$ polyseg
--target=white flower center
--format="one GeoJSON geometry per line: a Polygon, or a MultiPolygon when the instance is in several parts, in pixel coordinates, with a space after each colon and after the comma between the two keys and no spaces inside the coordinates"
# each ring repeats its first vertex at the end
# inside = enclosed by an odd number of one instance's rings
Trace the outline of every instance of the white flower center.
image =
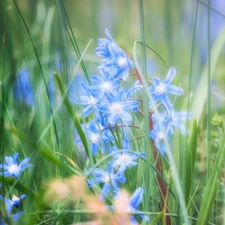
{"type": "Polygon", "coordinates": [[[12,165],[8,167],[8,169],[9,173],[14,174],[14,173],[18,173],[20,170],[20,169],[17,164],[12,164],[12,165]]]}
{"type": "Polygon", "coordinates": [[[89,104],[93,106],[96,105],[97,101],[94,97],[91,96],[89,99],[89,104]]]}
{"type": "Polygon", "coordinates": [[[160,132],[157,133],[157,139],[160,140],[164,139],[165,138],[165,134],[164,133],[160,131],[160,132]]]}
{"type": "Polygon", "coordinates": [[[98,134],[92,133],[90,137],[91,141],[91,142],[95,144],[96,143],[100,140],[100,135],[98,134]]]}
{"type": "Polygon", "coordinates": [[[155,90],[156,94],[161,94],[165,93],[166,89],[166,85],[162,83],[161,83],[155,87],[155,90]]]}
{"type": "Polygon", "coordinates": [[[105,183],[107,183],[111,180],[110,179],[109,175],[105,175],[104,179],[105,183]]]}
{"type": "Polygon", "coordinates": [[[120,56],[117,61],[119,66],[122,68],[126,67],[128,63],[127,60],[127,58],[123,57],[120,56]]]}
{"type": "Polygon", "coordinates": [[[130,160],[130,156],[126,155],[128,154],[123,154],[120,156],[120,160],[121,164],[125,164],[126,165],[130,160]]]}
{"type": "Polygon", "coordinates": [[[14,202],[19,200],[20,198],[14,195],[13,194],[12,201],[14,202]]]}
{"type": "Polygon", "coordinates": [[[115,102],[117,103],[113,103],[110,108],[112,113],[117,114],[119,114],[121,109],[122,109],[122,107],[121,103],[115,102]]]}
{"type": "Polygon", "coordinates": [[[112,88],[112,86],[110,82],[103,82],[100,86],[102,90],[102,91],[106,92],[110,92],[112,88]]]}

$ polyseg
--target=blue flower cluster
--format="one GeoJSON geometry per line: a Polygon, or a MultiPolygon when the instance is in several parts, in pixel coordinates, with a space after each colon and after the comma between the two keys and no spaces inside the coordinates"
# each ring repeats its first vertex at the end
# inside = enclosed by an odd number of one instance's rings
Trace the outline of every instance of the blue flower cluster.
{"type": "MultiPolygon", "coordinates": [[[[26,169],[32,166],[32,164],[29,164],[30,158],[26,158],[24,159],[19,163],[18,164],[18,159],[19,153],[16,153],[12,156],[6,156],[5,159],[5,164],[0,164],[0,175],[2,175],[6,177],[13,177],[17,179],[18,179],[22,172],[26,169]]],[[[26,197],[26,196],[27,195],[23,194],[19,197],[18,197],[14,195],[13,196],[11,200],[0,195],[0,201],[4,201],[5,203],[6,211],[8,215],[10,215],[13,208],[17,208],[20,209],[20,203],[22,199],[26,197]]],[[[22,213],[22,211],[19,211],[11,215],[13,220],[17,220],[22,213]]],[[[0,216],[0,224],[4,225],[5,224],[2,218],[0,216]]],[[[1,184],[0,186],[1,188],[1,184]]]]}
{"type": "MultiPolygon", "coordinates": [[[[142,116],[141,107],[142,100],[137,98],[143,89],[142,81],[138,75],[138,79],[129,86],[129,76],[134,74],[133,71],[138,72],[133,61],[124,50],[117,45],[113,39],[108,29],[105,32],[108,38],[103,38],[98,40],[98,45],[95,51],[97,55],[102,58],[102,62],[98,67],[99,75],[93,75],[91,78],[91,84],[88,85],[79,81],[79,90],[83,90],[74,99],[70,98],[71,102],[77,104],[83,119],[82,129],[90,142],[91,149],[93,156],[97,159],[103,155],[106,160],[96,168],[87,168],[86,172],[88,179],[88,185],[93,191],[96,186],[101,188],[100,198],[104,200],[110,197],[118,196],[121,186],[126,186],[126,174],[130,167],[136,167],[141,158],[145,158],[145,154],[139,151],[133,151],[134,147],[129,140],[131,136],[128,132],[130,128],[135,128],[139,123],[134,123],[134,117],[136,121],[142,116]]],[[[163,156],[168,152],[164,141],[169,141],[176,127],[184,135],[189,134],[182,122],[183,121],[192,117],[192,114],[187,112],[176,112],[170,98],[172,94],[175,97],[184,94],[184,90],[179,86],[171,84],[176,74],[175,68],[170,68],[164,80],[153,76],[151,84],[147,89],[152,98],[148,103],[150,119],[149,136],[152,140],[160,155],[163,156]],[[156,109],[160,109],[159,113],[156,109]]],[[[18,76],[16,84],[15,91],[17,101],[24,102],[31,107],[34,103],[32,90],[30,87],[28,71],[24,71],[18,76]]],[[[0,164],[0,175],[19,177],[22,171],[31,166],[28,158],[17,164],[18,152],[12,157],[5,157],[6,164],[0,164]]],[[[144,191],[143,187],[135,187],[137,188],[130,200],[130,207],[126,212],[137,212],[142,213],[137,209],[141,203],[144,191]]],[[[26,196],[24,194],[19,198],[14,197],[12,201],[1,197],[6,203],[7,212],[10,213],[11,209],[18,206],[20,200],[26,196]]],[[[136,224],[135,216],[131,217],[132,224],[136,224]]],[[[147,217],[141,216],[143,218],[147,220],[147,217]]],[[[76,141],[80,141],[79,136],[76,141]]]]}
{"type": "Polygon", "coordinates": [[[184,126],[181,122],[182,120],[191,119],[192,115],[191,113],[183,112],[175,112],[172,104],[167,94],[168,93],[176,96],[181,95],[185,92],[181,87],[177,87],[169,83],[174,79],[176,72],[175,68],[170,68],[164,81],[160,81],[160,79],[155,77],[153,78],[153,82],[151,87],[149,87],[149,92],[151,93],[152,99],[149,103],[149,108],[153,108],[153,113],[151,118],[154,124],[153,128],[150,132],[150,136],[154,142],[156,147],[161,155],[164,156],[164,153],[168,153],[163,140],[169,141],[170,135],[174,133],[174,127],[176,127],[180,130],[182,134],[187,134],[188,132],[184,126]],[[157,103],[165,108],[165,113],[160,113],[154,114],[154,108],[157,103]]]}
{"type": "MultiPolygon", "coordinates": [[[[96,54],[103,58],[101,65],[98,67],[100,75],[96,75],[92,76],[92,84],[88,85],[82,84],[86,94],[77,97],[76,104],[83,106],[81,113],[88,123],[82,125],[84,131],[90,141],[93,155],[98,158],[98,151],[100,148],[102,154],[109,154],[112,156],[105,168],[95,168],[87,169],[87,175],[89,178],[88,184],[91,189],[96,185],[102,186],[100,197],[103,200],[109,196],[116,196],[119,192],[121,184],[126,182],[125,173],[128,167],[137,166],[139,158],[145,157],[145,153],[134,152],[128,140],[129,136],[126,132],[126,128],[134,126],[133,118],[135,114],[141,111],[139,104],[140,100],[134,98],[134,94],[141,91],[143,87],[139,79],[129,88],[125,90],[122,86],[123,82],[128,80],[130,74],[135,67],[134,63],[128,55],[114,41],[107,28],[105,31],[108,38],[99,39],[98,46],[96,49],[96,54]],[[119,143],[119,140],[123,140],[123,143],[119,143]]],[[[168,74],[164,80],[154,77],[151,85],[148,90],[152,98],[148,105],[153,125],[149,134],[159,152],[163,157],[167,150],[163,140],[169,140],[170,135],[174,133],[174,128],[177,127],[184,134],[188,133],[181,121],[187,119],[191,119],[191,114],[186,112],[174,112],[173,106],[168,95],[169,94],[177,96],[182,95],[185,91],[180,87],[174,86],[171,83],[175,76],[176,72],[175,68],[170,68],[168,74]],[[165,113],[155,113],[154,109],[162,104],[165,113]]],[[[139,187],[135,193],[134,202],[138,200],[139,204],[131,206],[135,211],[140,203],[144,190],[139,187]]]]}

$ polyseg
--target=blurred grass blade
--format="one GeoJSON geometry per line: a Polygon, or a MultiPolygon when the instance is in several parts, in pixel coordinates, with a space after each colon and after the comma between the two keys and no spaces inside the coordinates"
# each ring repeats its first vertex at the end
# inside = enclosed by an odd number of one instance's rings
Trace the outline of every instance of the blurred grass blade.
{"type": "Polygon", "coordinates": [[[197,144],[197,129],[196,120],[193,121],[193,122],[191,134],[188,145],[187,161],[185,162],[186,166],[186,172],[184,180],[185,194],[186,205],[190,204],[189,203],[189,197],[192,183],[193,177],[193,173],[194,169],[196,152],[197,144]]]}
{"type": "Polygon", "coordinates": [[[81,56],[81,53],[74,33],[68,16],[64,3],[64,1],[60,0],[55,0],[56,5],[61,17],[63,23],[65,27],[65,28],[70,40],[75,52],[79,60],[81,60],[80,64],[87,80],[89,83],[89,84],[91,83],[86,66],[81,56]]]}
{"type": "MultiPolygon", "coordinates": [[[[203,111],[203,110],[207,97],[208,76],[208,66],[206,65],[203,71],[203,73],[201,79],[197,88],[194,96],[193,97],[193,103],[191,109],[192,114],[193,112],[193,117],[196,118],[197,122],[197,126],[199,122],[203,111]]],[[[211,81],[213,76],[213,75],[215,68],[217,62],[221,52],[223,50],[225,43],[225,27],[224,27],[218,36],[213,46],[211,53],[211,81]]]]}
{"type": "Polygon", "coordinates": [[[80,137],[87,155],[91,161],[95,158],[93,156],[92,154],[89,150],[87,141],[84,133],[80,124],[79,120],[78,120],[72,105],[71,104],[66,93],[64,85],[60,75],[56,72],[54,72],[54,75],[56,79],[58,85],[62,96],[63,96],[63,102],[66,107],[67,110],[69,114],[72,119],[76,129],[80,137]]]}
{"type": "MultiPolygon", "coordinates": [[[[169,67],[165,61],[159,53],[151,47],[149,45],[145,44],[146,47],[151,50],[154,54],[158,56],[158,57],[166,68],[167,69],[169,69],[169,67]]],[[[142,45],[142,42],[141,41],[137,41],[137,43],[142,45]]]]}
{"type": "Polygon", "coordinates": [[[61,161],[54,155],[52,154],[53,153],[45,149],[39,149],[39,153],[40,151],[42,155],[50,162],[51,162],[59,167],[63,167],[63,165],[61,161]]]}
{"type": "Polygon", "coordinates": [[[218,185],[218,179],[221,167],[224,160],[225,154],[225,131],[223,135],[223,136],[217,155],[215,162],[212,168],[212,171],[209,178],[205,191],[200,209],[197,222],[197,225],[204,225],[208,223],[210,215],[213,205],[214,200],[216,196],[216,193],[218,185]]]}
{"type": "MultiPolygon", "coordinates": [[[[18,12],[22,20],[28,35],[34,52],[38,65],[39,66],[41,75],[44,82],[44,84],[48,100],[50,108],[51,115],[53,116],[53,109],[52,106],[50,98],[50,94],[47,83],[42,66],[38,53],[38,52],[35,45],[29,29],[27,24],[17,4],[15,0],[13,0],[14,4],[15,5],[18,12]]],[[[57,146],[59,146],[59,141],[58,134],[56,126],[55,118],[53,117],[53,123],[55,134],[55,135],[57,146]]],[[[50,16],[48,20],[51,19],[53,18],[53,14],[52,17],[50,16]]],[[[52,15],[53,13],[54,11],[53,10],[52,15]]]]}
{"type": "Polygon", "coordinates": [[[18,181],[15,180],[17,179],[10,177],[8,177],[0,176],[0,182],[3,183],[3,182],[9,185],[15,185],[15,187],[23,193],[24,193],[29,196],[31,196],[34,201],[39,201],[39,197],[38,194],[33,191],[28,187],[18,181]]]}

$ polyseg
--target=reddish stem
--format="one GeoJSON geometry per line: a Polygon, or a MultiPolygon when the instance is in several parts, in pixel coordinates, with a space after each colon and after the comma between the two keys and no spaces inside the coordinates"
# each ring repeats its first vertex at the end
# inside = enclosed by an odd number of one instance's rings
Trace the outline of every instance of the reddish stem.
{"type": "Polygon", "coordinates": [[[140,74],[136,68],[135,67],[135,71],[138,78],[141,84],[143,84],[142,79],[140,75],[140,74]]]}
{"type": "MultiPolygon", "coordinates": [[[[161,200],[162,208],[165,213],[169,213],[168,208],[168,197],[167,188],[165,183],[162,178],[163,176],[163,171],[162,160],[160,155],[158,155],[158,151],[153,140],[152,141],[152,146],[153,150],[154,160],[156,163],[156,168],[158,171],[157,176],[157,180],[159,185],[161,197],[161,200]]],[[[150,131],[154,129],[153,127],[152,114],[153,113],[149,113],[149,129],[150,131]]],[[[143,84],[142,78],[141,77],[139,72],[135,67],[135,71],[138,78],[141,84],[143,84]]],[[[170,216],[166,216],[166,223],[167,225],[171,225],[171,223],[170,216]]],[[[128,55],[128,54],[126,55],[130,58],[128,55]]]]}
{"type": "MultiPolygon", "coordinates": [[[[168,205],[168,197],[167,188],[165,183],[162,178],[163,176],[163,169],[161,156],[160,156],[153,140],[152,139],[152,144],[154,159],[156,162],[156,169],[158,170],[157,177],[157,181],[160,189],[161,199],[162,208],[165,213],[169,213],[167,205],[168,205]]],[[[152,113],[149,113],[149,127],[150,131],[153,130],[153,124],[152,117],[152,113]]],[[[166,216],[166,223],[167,225],[171,225],[171,221],[169,216],[166,216]]]]}

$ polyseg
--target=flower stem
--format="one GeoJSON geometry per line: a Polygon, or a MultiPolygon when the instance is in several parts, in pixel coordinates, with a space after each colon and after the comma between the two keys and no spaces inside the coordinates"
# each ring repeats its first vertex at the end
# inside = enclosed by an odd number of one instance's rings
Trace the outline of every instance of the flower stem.
{"type": "MultiPolygon", "coordinates": [[[[165,183],[161,177],[163,177],[163,168],[161,156],[159,154],[155,145],[154,141],[152,139],[152,147],[153,151],[154,159],[156,163],[156,169],[157,169],[159,173],[157,173],[157,180],[159,187],[161,195],[161,208],[165,213],[169,213],[168,208],[168,195],[167,188],[165,183]]],[[[152,117],[152,113],[149,113],[149,127],[150,131],[153,130],[153,124],[152,117]]],[[[171,225],[171,221],[169,216],[166,216],[166,223],[167,225],[171,225]]]]}

